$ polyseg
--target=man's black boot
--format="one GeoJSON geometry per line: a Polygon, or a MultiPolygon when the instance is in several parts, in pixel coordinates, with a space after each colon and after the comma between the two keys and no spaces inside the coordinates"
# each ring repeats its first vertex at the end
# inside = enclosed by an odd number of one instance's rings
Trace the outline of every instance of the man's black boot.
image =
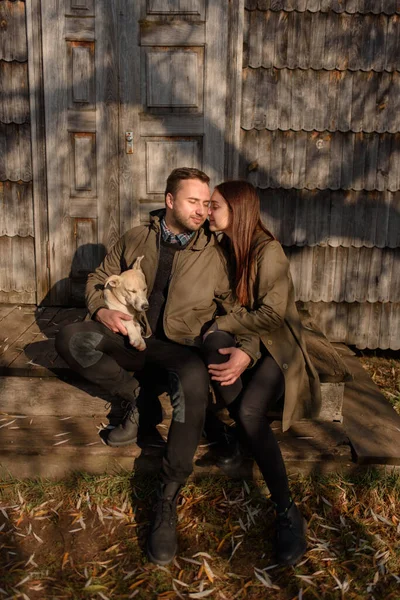
{"type": "Polygon", "coordinates": [[[137,442],[139,422],[139,413],[135,404],[127,403],[125,416],[121,424],[110,431],[106,439],[106,442],[109,446],[114,447],[126,446],[137,442]]]}
{"type": "Polygon", "coordinates": [[[276,557],[279,564],[286,565],[293,565],[297,563],[305,553],[307,548],[307,544],[305,536],[307,527],[305,520],[295,503],[293,501],[283,513],[277,513],[276,526],[276,557]]]}
{"type": "Polygon", "coordinates": [[[176,531],[177,517],[176,508],[179,492],[182,486],[176,482],[171,482],[162,486],[161,492],[161,496],[155,508],[155,514],[147,542],[147,553],[150,561],[155,564],[160,565],[168,565],[173,559],[177,550],[177,536],[176,531]]]}

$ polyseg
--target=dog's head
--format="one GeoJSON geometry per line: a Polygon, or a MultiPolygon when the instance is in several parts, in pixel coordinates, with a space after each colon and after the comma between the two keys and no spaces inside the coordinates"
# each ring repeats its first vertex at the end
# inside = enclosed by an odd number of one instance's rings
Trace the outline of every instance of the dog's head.
{"type": "Polygon", "coordinates": [[[133,307],[138,312],[146,311],[149,306],[147,299],[147,286],[145,276],[140,266],[143,256],[139,256],[135,261],[132,268],[118,275],[113,275],[108,278],[105,283],[105,289],[111,291],[118,300],[124,305],[133,307]]]}

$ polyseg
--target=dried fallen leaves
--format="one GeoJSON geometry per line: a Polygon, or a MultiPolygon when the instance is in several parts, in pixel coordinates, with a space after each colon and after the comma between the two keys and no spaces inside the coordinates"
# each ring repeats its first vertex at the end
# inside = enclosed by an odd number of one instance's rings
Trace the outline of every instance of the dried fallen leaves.
{"type": "Polygon", "coordinates": [[[296,568],[283,568],[274,564],[272,542],[272,505],[254,484],[214,478],[190,484],[185,488],[179,510],[179,531],[180,551],[171,565],[158,567],[147,562],[143,552],[152,501],[149,482],[131,482],[128,475],[93,477],[86,476],[57,484],[46,482],[0,482],[0,552],[5,574],[1,583],[0,596],[33,600],[37,598],[101,598],[105,600],[128,598],[165,600],[170,599],[207,598],[223,600],[271,598],[277,600],[317,598],[360,600],[366,598],[397,600],[400,596],[400,476],[372,474],[360,480],[350,480],[334,475],[324,479],[293,477],[292,486],[309,524],[309,552],[296,568]]]}

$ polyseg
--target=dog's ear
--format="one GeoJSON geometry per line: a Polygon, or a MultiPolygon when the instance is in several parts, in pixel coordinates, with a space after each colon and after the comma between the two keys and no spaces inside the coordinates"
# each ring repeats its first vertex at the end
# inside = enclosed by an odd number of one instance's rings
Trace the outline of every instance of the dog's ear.
{"type": "Polygon", "coordinates": [[[141,269],[141,262],[144,257],[143,255],[139,257],[136,259],[133,266],[132,269],[137,270],[141,269]]]}
{"type": "Polygon", "coordinates": [[[105,287],[108,285],[112,287],[119,287],[121,284],[120,276],[118,275],[112,275],[107,279],[105,283],[105,287]]]}

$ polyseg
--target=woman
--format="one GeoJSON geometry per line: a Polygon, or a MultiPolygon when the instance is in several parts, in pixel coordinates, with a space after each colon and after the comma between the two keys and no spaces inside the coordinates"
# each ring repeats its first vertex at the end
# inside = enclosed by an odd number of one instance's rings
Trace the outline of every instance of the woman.
{"type": "Polygon", "coordinates": [[[317,415],[320,408],[320,388],[317,374],[309,359],[302,336],[302,328],[295,304],[294,290],[287,259],[281,246],[261,222],[259,200],[255,188],[246,181],[229,181],[216,186],[212,196],[209,211],[210,229],[224,233],[220,244],[227,250],[232,272],[233,285],[237,298],[247,312],[229,314],[218,318],[205,337],[205,351],[210,373],[222,398],[229,406],[230,412],[237,422],[268,486],[277,512],[276,555],[281,564],[296,564],[306,551],[305,521],[291,497],[287,475],[280,449],[267,417],[267,412],[279,399],[283,399],[282,431],[288,430],[292,421],[317,415]],[[222,348],[236,345],[231,336],[251,334],[260,336],[260,357],[256,365],[246,370],[242,378],[243,390],[239,380],[232,384],[232,376],[221,363],[227,358],[215,352],[222,348]]]}

